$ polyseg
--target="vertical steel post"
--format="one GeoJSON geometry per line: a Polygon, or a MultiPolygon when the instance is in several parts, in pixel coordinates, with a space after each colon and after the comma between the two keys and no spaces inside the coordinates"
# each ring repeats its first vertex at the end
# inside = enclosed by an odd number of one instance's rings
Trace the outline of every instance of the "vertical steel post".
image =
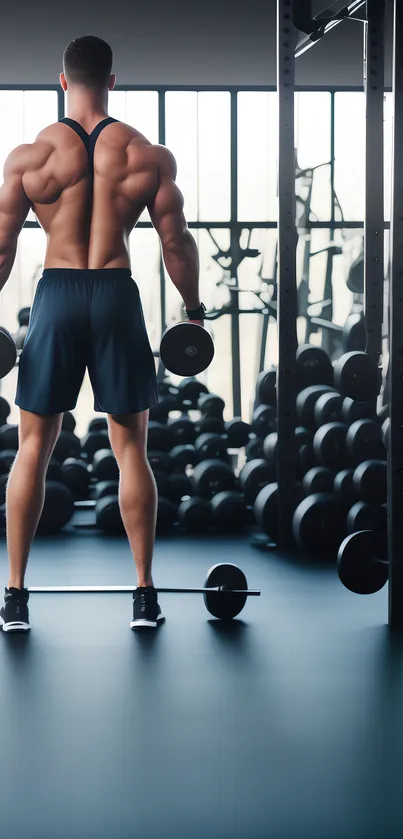
{"type": "Polygon", "coordinates": [[[394,0],[393,90],[394,108],[392,180],[390,284],[389,308],[390,312],[389,361],[390,391],[390,437],[388,451],[388,544],[389,568],[389,625],[394,628],[403,628],[403,397],[403,208],[403,70],[403,5],[401,0],[394,0]]]}
{"type": "Polygon", "coordinates": [[[384,129],[383,125],[384,113],[384,48],[385,0],[367,0],[367,21],[365,25],[364,52],[364,66],[366,106],[365,199],[364,234],[364,283],[365,301],[366,351],[378,364],[382,348],[383,299],[384,285],[384,129]]]}
{"type": "Polygon", "coordinates": [[[277,0],[277,81],[279,116],[279,146],[278,179],[279,210],[278,221],[279,262],[278,281],[278,349],[277,398],[278,422],[278,453],[277,457],[279,516],[278,547],[285,548],[291,545],[292,535],[293,501],[296,479],[296,443],[295,439],[296,417],[296,365],[298,305],[296,263],[297,232],[296,227],[294,102],[295,98],[295,60],[294,56],[297,39],[297,31],[293,22],[293,0],[277,0]]]}
{"type": "MultiPolygon", "coordinates": [[[[240,232],[236,223],[238,219],[238,107],[237,92],[232,90],[231,95],[231,223],[230,239],[232,265],[236,266],[232,273],[232,279],[238,287],[238,269],[240,257],[240,244],[239,240],[240,232]]],[[[233,417],[241,416],[241,381],[240,348],[239,299],[238,293],[230,290],[231,308],[231,335],[232,371],[233,417]]]]}

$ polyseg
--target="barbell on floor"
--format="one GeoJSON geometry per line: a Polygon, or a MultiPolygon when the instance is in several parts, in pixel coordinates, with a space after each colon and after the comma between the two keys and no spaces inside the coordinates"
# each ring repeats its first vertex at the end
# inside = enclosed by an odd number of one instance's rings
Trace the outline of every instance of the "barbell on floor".
{"type": "MultiPolygon", "coordinates": [[[[248,596],[261,596],[261,590],[248,589],[246,577],[241,569],[234,564],[220,563],[209,568],[203,588],[156,587],[157,593],[194,594],[203,594],[204,602],[209,613],[222,620],[227,620],[235,617],[242,611],[248,596]]],[[[136,590],[136,586],[73,586],[35,586],[27,588],[30,593],[113,593],[132,592],[136,590]]]]}

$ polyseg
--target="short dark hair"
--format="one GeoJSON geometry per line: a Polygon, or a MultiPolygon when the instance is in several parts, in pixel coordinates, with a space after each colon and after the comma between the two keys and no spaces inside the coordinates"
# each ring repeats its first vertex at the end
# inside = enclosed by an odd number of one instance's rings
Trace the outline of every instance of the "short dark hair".
{"type": "Polygon", "coordinates": [[[112,69],[113,55],[111,47],[103,40],[94,36],[84,36],[74,40],[66,47],[63,57],[64,74],[68,82],[89,87],[102,87],[108,84],[112,69]]]}

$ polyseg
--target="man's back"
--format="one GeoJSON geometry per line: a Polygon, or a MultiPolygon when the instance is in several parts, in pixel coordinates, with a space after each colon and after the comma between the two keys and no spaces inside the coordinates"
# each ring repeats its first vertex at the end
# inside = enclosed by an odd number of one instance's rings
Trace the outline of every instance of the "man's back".
{"type": "MultiPolygon", "coordinates": [[[[97,268],[130,267],[128,237],[146,206],[151,206],[159,188],[160,168],[167,165],[169,152],[163,147],[152,145],[140,132],[122,122],[113,122],[104,126],[96,141],[93,154],[93,178],[91,171],[91,161],[83,140],[69,124],[56,123],[45,128],[38,136],[33,144],[20,147],[16,152],[15,163],[21,170],[23,188],[41,225],[46,232],[48,242],[44,267],[97,268]]],[[[80,126],[86,133],[84,141],[88,142],[92,131],[101,123],[99,119],[95,124],[80,126]]]]}

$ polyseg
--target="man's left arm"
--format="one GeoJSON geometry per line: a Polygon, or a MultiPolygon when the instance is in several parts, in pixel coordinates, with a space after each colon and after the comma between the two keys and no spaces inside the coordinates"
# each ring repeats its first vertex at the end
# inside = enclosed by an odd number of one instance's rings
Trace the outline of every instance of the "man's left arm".
{"type": "Polygon", "coordinates": [[[23,188],[23,165],[24,147],[18,147],[7,158],[4,168],[4,181],[0,189],[0,292],[10,275],[15,260],[18,238],[29,211],[31,204],[23,188]]]}

